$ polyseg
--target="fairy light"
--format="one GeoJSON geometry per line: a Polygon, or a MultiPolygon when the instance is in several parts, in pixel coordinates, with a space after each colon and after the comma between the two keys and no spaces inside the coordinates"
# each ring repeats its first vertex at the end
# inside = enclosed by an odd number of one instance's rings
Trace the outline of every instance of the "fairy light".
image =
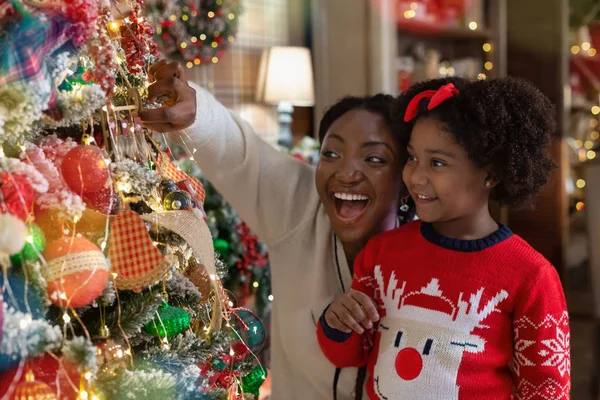
{"type": "Polygon", "coordinates": [[[590,160],[594,159],[596,156],[596,152],[592,150],[589,150],[586,155],[588,156],[586,157],[590,160]]]}
{"type": "Polygon", "coordinates": [[[187,48],[187,44],[186,42],[182,42],[180,45],[181,48],[183,49],[187,48]]]}
{"type": "Polygon", "coordinates": [[[493,69],[493,63],[489,61],[484,64],[484,68],[489,71],[493,69]]]}
{"type": "Polygon", "coordinates": [[[468,26],[470,30],[476,30],[478,26],[477,22],[473,21],[471,21],[468,26]]]}
{"type": "Polygon", "coordinates": [[[274,297],[272,294],[268,296],[268,300],[272,302],[274,298],[274,297]]]}
{"type": "Polygon", "coordinates": [[[196,65],[200,65],[201,64],[201,60],[199,58],[195,58],[197,59],[194,59],[193,63],[196,65]]]}
{"type": "Polygon", "coordinates": [[[214,18],[215,14],[213,11],[209,11],[208,13],[208,17],[210,18],[214,18]]]}
{"type": "Polygon", "coordinates": [[[114,32],[112,33],[117,33],[119,30],[119,26],[118,22],[114,21],[113,21],[109,23],[108,26],[109,31],[114,32]]]}
{"type": "Polygon", "coordinates": [[[74,223],[76,223],[80,220],[80,216],[76,215],[75,217],[74,215],[73,221],[74,219],[74,223]]]}
{"type": "Polygon", "coordinates": [[[175,21],[177,20],[176,14],[175,16],[174,14],[170,16],[169,19],[169,20],[174,22],[175,21]]]}
{"type": "Polygon", "coordinates": [[[2,147],[0,145],[0,158],[5,157],[5,154],[2,147]]]}
{"type": "Polygon", "coordinates": [[[583,146],[583,142],[580,140],[576,140],[573,142],[573,146],[578,149],[582,147],[583,146]]]}
{"type": "Polygon", "coordinates": [[[116,279],[118,275],[118,273],[114,272],[112,273],[111,273],[113,277],[113,279],[116,279]]]}
{"type": "Polygon", "coordinates": [[[190,69],[192,68],[194,64],[191,62],[187,62],[186,65],[187,68],[190,69]]]}
{"type": "Polygon", "coordinates": [[[593,57],[595,56],[597,52],[595,48],[590,48],[587,52],[588,56],[593,57]]]}
{"type": "Polygon", "coordinates": [[[591,47],[591,44],[588,42],[583,42],[581,45],[581,49],[584,51],[588,51],[591,47]]]}
{"type": "Polygon", "coordinates": [[[88,399],[88,392],[84,390],[79,393],[79,399],[85,400],[88,399]]]}
{"type": "Polygon", "coordinates": [[[24,145],[20,145],[19,147],[22,152],[25,152],[26,150],[26,146],[24,145]]]}
{"type": "MultiPolygon", "coordinates": [[[[60,299],[63,300],[67,300],[67,295],[63,292],[61,292],[59,296],[60,299]]],[[[65,314],[67,317],[69,316],[65,314]]]]}
{"type": "Polygon", "coordinates": [[[253,286],[254,288],[258,288],[259,286],[259,282],[255,281],[253,284],[253,286]]]}
{"type": "Polygon", "coordinates": [[[228,16],[229,19],[232,20],[236,17],[235,16],[233,13],[229,13],[228,16]]]}
{"type": "Polygon", "coordinates": [[[599,123],[597,119],[590,119],[589,124],[591,128],[595,128],[598,127],[599,123]]]}
{"type": "Polygon", "coordinates": [[[209,278],[212,280],[216,280],[216,275],[212,274],[210,274],[209,278]]]}
{"type": "Polygon", "coordinates": [[[33,244],[34,239],[32,235],[28,235],[26,239],[27,242],[31,244],[33,244]]]}
{"type": "Polygon", "coordinates": [[[128,349],[124,351],[124,354],[128,356],[132,355],[131,354],[131,353],[130,349],[128,349]]]}
{"type": "Polygon", "coordinates": [[[585,187],[586,183],[584,179],[578,179],[576,182],[576,186],[581,189],[585,187]]]}
{"type": "Polygon", "coordinates": [[[589,150],[593,148],[594,145],[592,141],[586,141],[584,144],[585,149],[589,150]]]}
{"type": "Polygon", "coordinates": [[[26,315],[25,318],[24,318],[19,321],[19,325],[21,329],[25,329],[32,321],[31,317],[30,315],[26,315]]]}
{"type": "Polygon", "coordinates": [[[84,378],[89,381],[92,379],[93,375],[92,373],[88,371],[84,374],[84,378]]]}
{"type": "Polygon", "coordinates": [[[219,60],[218,57],[216,57],[216,56],[212,58],[212,62],[216,64],[219,60]]]}
{"type": "Polygon", "coordinates": [[[95,395],[94,394],[91,398],[91,400],[100,400],[99,397],[98,397],[95,395]]]}
{"type": "Polygon", "coordinates": [[[491,44],[489,43],[484,43],[482,47],[484,52],[490,52],[492,48],[491,44]]]}
{"type": "Polygon", "coordinates": [[[235,354],[234,350],[232,349],[230,349],[229,355],[233,357],[235,354]]]}
{"type": "Polygon", "coordinates": [[[571,50],[572,54],[576,55],[577,54],[580,52],[580,47],[576,45],[573,45],[571,48],[571,50]]]}
{"type": "Polygon", "coordinates": [[[118,358],[122,358],[123,357],[123,353],[122,349],[118,349],[116,353],[116,357],[118,358]]]}
{"type": "Polygon", "coordinates": [[[200,36],[200,40],[202,40],[202,41],[206,40],[206,36],[205,34],[201,34],[200,36]]]}
{"type": "Polygon", "coordinates": [[[410,5],[410,9],[413,10],[417,10],[418,6],[419,5],[415,2],[412,2],[410,5]]]}
{"type": "Polygon", "coordinates": [[[584,209],[585,205],[583,202],[580,201],[576,203],[576,210],[578,211],[582,211],[584,209]]]}
{"type": "Polygon", "coordinates": [[[159,243],[155,241],[153,243],[154,246],[157,246],[159,243]]]}
{"type": "Polygon", "coordinates": [[[220,36],[220,32],[216,31],[213,33],[214,38],[215,37],[219,37],[220,36]]]}
{"type": "Polygon", "coordinates": [[[196,43],[198,41],[197,37],[193,36],[192,35],[191,39],[190,39],[192,43],[196,43]]]}
{"type": "Polygon", "coordinates": [[[218,43],[215,41],[214,40],[211,44],[211,45],[213,48],[217,48],[218,47],[218,43]]]}
{"type": "Polygon", "coordinates": [[[590,135],[591,139],[596,140],[600,138],[600,132],[596,131],[592,131],[590,135]]]}
{"type": "Polygon", "coordinates": [[[408,10],[404,12],[404,18],[409,19],[414,18],[416,16],[416,12],[413,10],[408,10]]]}
{"type": "Polygon", "coordinates": [[[478,80],[485,80],[487,78],[486,74],[482,73],[479,73],[478,76],[478,80]]]}
{"type": "Polygon", "coordinates": [[[591,109],[592,114],[596,115],[600,114],[600,107],[598,106],[593,106],[591,109]]]}
{"type": "Polygon", "coordinates": [[[65,313],[62,317],[63,321],[67,324],[71,321],[71,319],[69,315],[65,313]]]}
{"type": "Polygon", "coordinates": [[[231,43],[233,43],[235,39],[234,36],[228,36],[228,41],[231,43]]]}
{"type": "Polygon", "coordinates": [[[197,152],[197,148],[193,148],[193,153],[195,154],[197,152]]]}
{"type": "Polygon", "coordinates": [[[184,15],[186,14],[182,15],[181,19],[184,21],[187,21],[189,17],[187,16],[189,15],[184,15]]]}

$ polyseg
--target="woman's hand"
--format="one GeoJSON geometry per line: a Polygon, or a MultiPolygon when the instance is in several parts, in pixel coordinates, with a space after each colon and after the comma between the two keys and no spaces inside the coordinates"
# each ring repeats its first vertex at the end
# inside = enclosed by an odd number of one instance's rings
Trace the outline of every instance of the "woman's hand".
{"type": "Polygon", "coordinates": [[[378,321],[380,318],[374,301],[368,296],[362,292],[351,289],[337,297],[327,310],[325,314],[325,319],[328,325],[331,327],[347,333],[354,331],[361,335],[365,329],[369,330],[373,327],[373,323],[378,321]]]}
{"type": "Polygon", "coordinates": [[[148,78],[151,83],[148,89],[148,102],[154,102],[160,98],[166,98],[161,108],[153,109],[144,109],[140,111],[140,117],[145,127],[158,132],[167,132],[180,130],[189,126],[195,121],[196,113],[196,93],[194,89],[187,84],[184,75],[184,70],[181,64],[177,62],[170,62],[162,60],[150,66],[148,73],[148,78]]]}

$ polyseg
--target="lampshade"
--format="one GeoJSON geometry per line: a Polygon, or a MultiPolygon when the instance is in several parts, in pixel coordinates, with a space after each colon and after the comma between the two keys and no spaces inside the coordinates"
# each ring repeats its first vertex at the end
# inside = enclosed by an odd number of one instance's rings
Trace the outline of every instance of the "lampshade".
{"type": "Polygon", "coordinates": [[[258,80],[257,101],[272,104],[277,104],[281,102],[288,102],[295,106],[314,106],[314,93],[311,55],[309,49],[301,47],[288,47],[276,46],[264,50],[262,55],[258,80]]]}

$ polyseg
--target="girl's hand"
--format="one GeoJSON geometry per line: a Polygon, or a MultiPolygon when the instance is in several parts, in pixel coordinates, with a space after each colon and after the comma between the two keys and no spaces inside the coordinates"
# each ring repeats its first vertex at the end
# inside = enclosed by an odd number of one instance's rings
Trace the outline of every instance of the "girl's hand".
{"type": "Polygon", "coordinates": [[[196,113],[196,93],[194,89],[187,84],[184,75],[184,70],[180,63],[161,60],[149,67],[148,75],[148,79],[151,84],[148,88],[148,98],[149,102],[153,102],[160,98],[165,100],[161,108],[153,109],[143,109],[140,113],[140,117],[145,127],[158,132],[168,132],[180,130],[189,126],[195,121],[196,113]]]}
{"type": "Polygon", "coordinates": [[[355,332],[361,334],[373,327],[373,323],[379,321],[379,315],[374,300],[362,292],[351,289],[337,297],[327,310],[325,314],[325,319],[328,325],[331,327],[347,333],[355,332]]]}

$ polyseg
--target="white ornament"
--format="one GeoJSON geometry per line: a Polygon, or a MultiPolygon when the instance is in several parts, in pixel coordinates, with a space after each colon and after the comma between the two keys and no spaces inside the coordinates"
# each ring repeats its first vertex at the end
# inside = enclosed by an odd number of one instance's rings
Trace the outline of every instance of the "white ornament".
{"type": "Polygon", "coordinates": [[[22,250],[25,244],[28,232],[26,224],[18,218],[10,214],[0,214],[0,254],[6,254],[10,255],[18,253],[22,250]]]}

